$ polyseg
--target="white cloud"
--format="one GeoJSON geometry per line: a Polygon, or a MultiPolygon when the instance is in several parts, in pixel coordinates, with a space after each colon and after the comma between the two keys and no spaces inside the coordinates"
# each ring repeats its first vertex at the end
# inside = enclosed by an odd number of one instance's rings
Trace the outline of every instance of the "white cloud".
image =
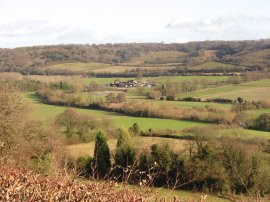
{"type": "Polygon", "coordinates": [[[165,28],[170,29],[189,30],[193,32],[208,33],[214,33],[235,32],[243,32],[252,30],[258,30],[266,28],[265,26],[266,26],[270,27],[270,18],[266,17],[256,16],[236,15],[231,15],[227,16],[223,16],[216,18],[204,17],[206,18],[187,20],[175,20],[166,25],[165,28]]]}
{"type": "Polygon", "coordinates": [[[217,3],[213,0],[169,0],[165,1],[147,0],[45,0],[0,0],[0,47],[14,47],[21,46],[50,44],[93,43],[146,42],[158,42],[162,41],[166,43],[175,42],[184,42],[198,40],[214,40],[218,39],[229,40],[270,38],[270,16],[269,11],[270,1],[266,0],[221,0],[217,3]],[[171,19],[176,19],[168,24],[171,19]]]}

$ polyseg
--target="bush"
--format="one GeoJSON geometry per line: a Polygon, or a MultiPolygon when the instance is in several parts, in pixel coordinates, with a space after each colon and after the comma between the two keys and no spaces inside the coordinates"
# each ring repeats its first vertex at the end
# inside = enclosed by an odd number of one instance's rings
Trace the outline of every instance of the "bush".
{"type": "Polygon", "coordinates": [[[140,128],[138,124],[139,123],[134,123],[129,129],[130,132],[134,135],[140,135],[141,131],[140,132],[140,128]]]}
{"type": "Polygon", "coordinates": [[[120,129],[119,132],[119,134],[117,142],[117,147],[118,147],[124,144],[128,144],[130,143],[130,139],[131,139],[129,131],[125,129],[120,129]]]}
{"type": "Polygon", "coordinates": [[[170,96],[166,96],[166,100],[169,101],[174,101],[175,100],[175,96],[169,95],[170,96]]]}
{"type": "Polygon", "coordinates": [[[179,99],[179,101],[183,101],[196,102],[201,102],[201,98],[187,97],[185,98],[179,99]]]}
{"type": "Polygon", "coordinates": [[[266,131],[270,131],[270,114],[265,113],[261,115],[256,119],[255,118],[254,123],[253,128],[260,130],[266,131]]]}

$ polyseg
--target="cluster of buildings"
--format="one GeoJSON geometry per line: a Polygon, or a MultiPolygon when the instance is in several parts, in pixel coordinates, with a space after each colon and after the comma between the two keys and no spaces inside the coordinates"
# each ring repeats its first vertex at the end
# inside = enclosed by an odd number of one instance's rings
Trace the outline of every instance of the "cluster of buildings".
{"type": "Polygon", "coordinates": [[[152,87],[157,85],[155,83],[145,82],[140,82],[136,80],[132,80],[124,81],[123,82],[118,80],[115,80],[115,81],[108,84],[107,83],[107,87],[116,87],[123,88],[140,87],[152,87]]]}

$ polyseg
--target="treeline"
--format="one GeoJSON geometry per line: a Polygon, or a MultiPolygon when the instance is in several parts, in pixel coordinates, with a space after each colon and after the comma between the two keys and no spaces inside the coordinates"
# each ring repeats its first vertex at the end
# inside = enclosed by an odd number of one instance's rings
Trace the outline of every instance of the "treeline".
{"type": "MultiPolygon", "coordinates": [[[[259,41],[215,41],[193,42],[182,44],[142,43],[118,44],[90,45],[67,45],[45,46],[40,46],[20,48],[10,49],[0,49],[0,66],[1,71],[16,71],[25,74],[53,74],[48,70],[42,70],[38,67],[42,67],[55,64],[73,62],[82,62],[86,63],[91,62],[97,62],[109,64],[118,64],[130,62],[135,57],[154,51],[176,51],[185,53],[182,58],[178,58],[177,61],[164,61],[160,57],[157,61],[154,57],[154,61],[145,61],[146,65],[150,63],[156,64],[173,63],[177,62],[183,66],[192,66],[209,61],[215,61],[233,64],[240,67],[243,62],[242,58],[245,54],[252,53],[256,53],[256,51],[268,49],[270,48],[270,44],[269,40],[261,40],[259,41]],[[207,57],[206,51],[213,51],[212,55],[207,57]]],[[[231,71],[260,70],[269,67],[269,61],[262,60],[264,61],[262,62],[250,65],[247,69],[236,69],[231,71]]],[[[188,71],[177,68],[175,71],[188,71]]],[[[61,74],[70,74],[70,72],[61,72],[61,74]]],[[[220,71],[218,69],[213,71],[220,71]]]]}
{"type": "Polygon", "coordinates": [[[225,196],[230,193],[263,196],[270,192],[269,185],[269,176],[267,176],[267,170],[264,170],[265,166],[261,161],[260,154],[264,148],[268,147],[269,143],[265,141],[260,142],[243,140],[239,139],[225,138],[212,139],[199,133],[194,136],[194,140],[187,142],[186,147],[181,153],[173,151],[167,144],[161,145],[154,144],[147,150],[135,148],[132,142],[132,135],[129,131],[122,129],[119,133],[115,153],[110,151],[105,134],[101,132],[97,133],[95,142],[94,157],[83,157],[76,160],[70,160],[70,169],[76,168],[77,172],[82,176],[88,178],[97,178],[114,179],[121,182],[150,186],[164,187],[176,189],[180,188],[183,189],[201,191],[213,193],[225,196]]]}
{"type": "Polygon", "coordinates": [[[62,129],[62,131],[66,138],[66,144],[87,143],[93,141],[94,141],[96,132],[100,130],[101,130],[105,131],[108,137],[114,137],[114,134],[116,130],[116,128],[113,122],[109,119],[102,118],[98,118],[88,115],[84,115],[77,112],[73,109],[67,109],[62,113],[55,117],[54,124],[58,126],[62,129]]]}
{"type": "Polygon", "coordinates": [[[62,90],[54,90],[47,89],[43,90],[37,90],[36,95],[40,97],[44,103],[48,104],[64,106],[75,107],[84,108],[101,109],[105,109],[107,104],[114,103],[121,103],[126,101],[126,97],[124,92],[113,92],[99,96],[100,95],[86,94],[86,93],[82,95],[79,94],[66,92],[62,90]]]}
{"type": "Polygon", "coordinates": [[[135,101],[133,102],[124,103],[121,105],[113,106],[109,106],[110,109],[118,112],[126,114],[132,116],[144,117],[161,118],[169,119],[184,120],[204,122],[220,124],[232,124],[234,118],[236,114],[233,112],[222,110],[214,107],[208,106],[204,108],[198,109],[195,108],[191,109],[181,109],[174,107],[169,104],[162,104],[160,105],[149,102],[141,102],[135,101]]]}
{"type": "Polygon", "coordinates": [[[86,92],[101,91],[105,90],[105,86],[101,84],[99,84],[93,81],[89,83],[86,83],[82,82],[83,77],[77,76],[66,76],[68,77],[62,76],[23,76],[22,74],[14,72],[4,72],[0,73],[0,83],[5,84],[7,84],[23,92],[28,92],[47,89],[50,90],[61,90],[67,93],[79,93],[86,92]]]}

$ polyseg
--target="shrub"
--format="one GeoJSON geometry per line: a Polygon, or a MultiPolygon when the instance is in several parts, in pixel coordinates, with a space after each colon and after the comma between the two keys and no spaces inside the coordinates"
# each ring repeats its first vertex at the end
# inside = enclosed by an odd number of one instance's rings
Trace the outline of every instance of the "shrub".
{"type": "Polygon", "coordinates": [[[270,131],[270,114],[265,113],[261,115],[256,119],[255,118],[254,123],[253,127],[256,129],[266,131],[270,131]]]}
{"type": "Polygon", "coordinates": [[[167,97],[166,95],[166,100],[169,101],[174,101],[175,100],[175,96],[169,95],[167,97]]]}
{"type": "Polygon", "coordinates": [[[130,143],[130,139],[131,139],[129,131],[125,129],[120,129],[119,132],[119,134],[117,142],[117,147],[118,147],[124,144],[128,144],[130,143]]]}
{"type": "Polygon", "coordinates": [[[110,157],[110,153],[109,149],[105,135],[101,132],[98,132],[96,136],[95,146],[94,151],[94,160],[95,166],[98,176],[104,177],[109,171],[111,167],[110,157]]]}
{"type": "Polygon", "coordinates": [[[138,124],[139,123],[134,123],[129,129],[130,132],[134,135],[139,135],[141,131],[140,132],[140,128],[138,124]]]}
{"type": "Polygon", "coordinates": [[[117,147],[115,155],[115,161],[116,165],[120,166],[124,168],[130,166],[132,166],[135,162],[136,158],[135,160],[136,153],[135,149],[129,144],[122,144],[121,146],[117,147]]]}

